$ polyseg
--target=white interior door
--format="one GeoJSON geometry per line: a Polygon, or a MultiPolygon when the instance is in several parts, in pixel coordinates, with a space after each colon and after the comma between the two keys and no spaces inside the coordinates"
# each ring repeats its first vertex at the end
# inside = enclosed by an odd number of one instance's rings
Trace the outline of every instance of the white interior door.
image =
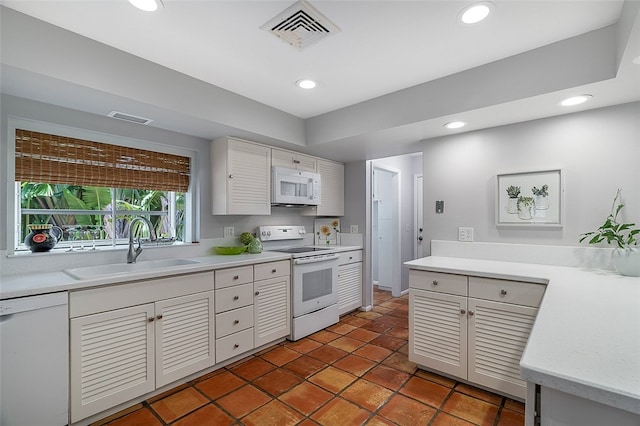
{"type": "Polygon", "coordinates": [[[372,225],[372,235],[375,239],[371,246],[374,251],[372,266],[372,276],[380,288],[390,290],[395,297],[401,296],[401,288],[400,217],[400,178],[398,170],[373,165],[373,200],[372,210],[373,214],[372,225]]]}
{"type": "Polygon", "coordinates": [[[423,250],[424,242],[423,237],[424,233],[423,212],[423,174],[418,174],[414,176],[414,227],[415,231],[414,250],[414,258],[420,258],[424,257],[423,250]]]}

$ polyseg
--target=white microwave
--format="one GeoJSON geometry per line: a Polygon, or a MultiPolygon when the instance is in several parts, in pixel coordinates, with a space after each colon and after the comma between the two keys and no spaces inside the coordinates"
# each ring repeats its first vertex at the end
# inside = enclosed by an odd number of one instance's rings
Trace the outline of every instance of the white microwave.
{"type": "Polygon", "coordinates": [[[272,205],[279,206],[316,206],[320,204],[321,184],[320,174],[281,167],[272,167],[272,205]]]}

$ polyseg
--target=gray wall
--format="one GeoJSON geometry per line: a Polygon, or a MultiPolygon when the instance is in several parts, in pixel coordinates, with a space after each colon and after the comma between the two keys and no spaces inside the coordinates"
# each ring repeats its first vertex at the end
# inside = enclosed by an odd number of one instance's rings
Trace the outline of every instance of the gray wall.
{"type": "Polygon", "coordinates": [[[474,227],[475,241],[564,245],[579,245],[578,234],[596,229],[609,213],[617,188],[622,188],[625,204],[622,217],[625,221],[640,223],[640,102],[627,104],[489,129],[425,141],[423,154],[424,168],[424,204],[425,240],[457,240],[457,227],[462,226],[474,227]],[[564,175],[564,187],[565,225],[560,229],[505,229],[495,227],[495,182],[496,174],[561,168],[564,175]],[[445,214],[435,214],[435,200],[445,200],[445,214]]]}
{"type": "MultiPolygon", "coordinates": [[[[244,231],[254,231],[258,225],[281,224],[306,225],[308,231],[313,231],[313,217],[301,217],[297,209],[273,208],[271,216],[211,216],[211,192],[209,159],[210,155],[210,141],[203,139],[152,127],[133,124],[114,119],[2,94],[0,100],[1,137],[0,142],[0,174],[2,183],[0,187],[0,224],[7,224],[2,229],[12,228],[5,201],[8,195],[6,182],[14,178],[8,176],[7,164],[14,159],[8,157],[7,148],[7,120],[10,116],[50,123],[152,142],[164,145],[176,146],[195,151],[198,163],[192,178],[197,181],[200,189],[199,197],[200,239],[217,238],[223,237],[223,227],[234,226],[237,235],[244,231]]],[[[7,239],[3,229],[0,240],[0,250],[7,250],[7,239]]]]}

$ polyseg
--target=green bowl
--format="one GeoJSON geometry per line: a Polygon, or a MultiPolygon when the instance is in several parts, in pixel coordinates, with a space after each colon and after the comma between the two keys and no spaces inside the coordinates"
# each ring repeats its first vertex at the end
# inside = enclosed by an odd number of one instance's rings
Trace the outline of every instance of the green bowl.
{"type": "Polygon", "coordinates": [[[245,246],[217,246],[213,248],[215,253],[219,255],[236,255],[245,252],[246,248],[245,246]]]}

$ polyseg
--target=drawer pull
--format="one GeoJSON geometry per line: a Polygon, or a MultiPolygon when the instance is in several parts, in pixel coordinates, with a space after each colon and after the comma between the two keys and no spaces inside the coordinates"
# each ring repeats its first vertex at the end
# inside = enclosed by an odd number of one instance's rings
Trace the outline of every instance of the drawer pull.
{"type": "Polygon", "coordinates": [[[254,294],[257,296],[260,294],[259,290],[258,292],[257,290],[254,294]]]}
{"type": "Polygon", "coordinates": [[[434,285],[432,286],[437,286],[438,285],[438,281],[437,280],[433,280],[432,284],[434,285]]]}
{"type": "Polygon", "coordinates": [[[238,297],[237,295],[233,297],[233,300],[239,300],[239,295],[238,297]]]}
{"type": "Polygon", "coordinates": [[[270,272],[275,273],[278,271],[276,269],[271,269],[273,270],[270,272]]]}
{"type": "Polygon", "coordinates": [[[501,289],[500,294],[501,296],[505,296],[507,295],[507,291],[503,289],[501,289]]]}
{"type": "Polygon", "coordinates": [[[157,315],[156,318],[157,320],[161,320],[163,317],[163,315],[161,314],[157,315]]]}
{"type": "Polygon", "coordinates": [[[156,319],[153,317],[149,317],[148,320],[148,322],[152,322],[156,319]]]}
{"type": "Polygon", "coordinates": [[[470,310],[468,313],[469,316],[473,316],[474,315],[474,311],[470,310]]]}
{"type": "Polygon", "coordinates": [[[460,312],[462,315],[466,314],[466,310],[465,309],[461,309],[460,312]]]}
{"type": "Polygon", "coordinates": [[[239,320],[234,320],[234,323],[232,324],[236,325],[239,324],[239,320]]]}
{"type": "Polygon", "coordinates": [[[239,348],[239,344],[234,344],[234,349],[235,349],[239,348]]]}
{"type": "Polygon", "coordinates": [[[352,260],[354,258],[351,256],[349,256],[349,260],[352,260]]]}
{"type": "Polygon", "coordinates": [[[233,173],[232,175],[231,173],[229,176],[229,179],[233,179],[234,177],[233,173]]]}
{"type": "Polygon", "coordinates": [[[300,164],[300,160],[294,159],[293,162],[295,164],[300,164]]]}
{"type": "Polygon", "coordinates": [[[235,280],[238,280],[240,278],[238,277],[240,276],[237,275],[233,276],[234,281],[235,280]]]}

